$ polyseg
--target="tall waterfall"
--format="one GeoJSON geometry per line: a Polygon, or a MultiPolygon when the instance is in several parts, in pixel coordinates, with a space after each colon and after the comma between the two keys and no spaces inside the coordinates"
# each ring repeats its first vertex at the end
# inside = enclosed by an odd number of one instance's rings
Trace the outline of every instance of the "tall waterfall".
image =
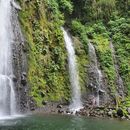
{"type": "Polygon", "coordinates": [[[65,43],[68,54],[69,69],[70,79],[72,90],[72,102],[70,106],[70,110],[75,111],[77,111],[81,109],[82,107],[81,97],[81,93],[80,89],[79,80],[77,68],[76,61],[75,51],[73,45],[72,39],[71,38],[67,32],[64,28],[62,28],[64,36],[65,43]]]}
{"type": "Polygon", "coordinates": [[[16,111],[15,94],[13,86],[13,82],[11,78],[12,74],[13,76],[12,61],[12,57],[11,50],[12,50],[11,46],[12,40],[12,36],[13,32],[11,26],[11,3],[10,5],[11,0],[0,0],[0,117],[10,115],[14,115],[16,111]]]}
{"type": "Polygon", "coordinates": [[[94,46],[89,42],[88,47],[89,51],[90,65],[91,71],[90,69],[91,73],[90,71],[91,75],[89,76],[92,77],[90,85],[92,90],[93,98],[94,96],[93,101],[93,105],[98,106],[100,105],[99,92],[103,92],[104,94],[104,92],[101,88],[103,84],[102,85],[102,80],[103,76],[100,69],[99,70],[98,65],[97,58],[94,46]]]}

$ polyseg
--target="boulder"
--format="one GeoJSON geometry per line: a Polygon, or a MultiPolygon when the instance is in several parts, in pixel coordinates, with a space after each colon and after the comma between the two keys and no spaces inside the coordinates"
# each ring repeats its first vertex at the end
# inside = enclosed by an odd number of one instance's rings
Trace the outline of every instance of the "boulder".
{"type": "Polygon", "coordinates": [[[111,109],[107,114],[108,116],[113,117],[113,111],[111,109]]]}
{"type": "Polygon", "coordinates": [[[42,105],[47,105],[47,101],[42,101],[42,105]]]}
{"type": "Polygon", "coordinates": [[[60,108],[64,107],[60,104],[56,106],[58,107],[56,108],[60,108]]]}
{"type": "Polygon", "coordinates": [[[117,115],[120,117],[123,117],[124,115],[123,111],[120,107],[117,111],[117,115]]]}
{"type": "Polygon", "coordinates": [[[130,114],[130,107],[128,108],[127,109],[128,114],[130,114]]]}
{"type": "Polygon", "coordinates": [[[12,82],[17,82],[17,77],[14,75],[10,75],[10,78],[14,81],[12,82]]]}
{"type": "Polygon", "coordinates": [[[27,76],[26,72],[22,72],[21,79],[21,83],[24,87],[27,83],[27,76]]]}
{"type": "Polygon", "coordinates": [[[58,110],[58,114],[59,112],[60,114],[65,112],[62,110],[58,110]]]}

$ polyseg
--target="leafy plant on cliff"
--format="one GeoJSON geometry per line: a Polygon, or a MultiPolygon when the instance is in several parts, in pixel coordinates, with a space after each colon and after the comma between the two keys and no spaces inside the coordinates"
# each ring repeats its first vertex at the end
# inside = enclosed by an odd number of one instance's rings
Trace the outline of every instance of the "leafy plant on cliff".
{"type": "Polygon", "coordinates": [[[67,100],[68,102],[70,95],[68,77],[68,73],[66,70],[66,58],[67,58],[63,40],[63,36],[62,32],[60,28],[64,22],[64,18],[62,13],[60,13],[59,8],[59,6],[55,0],[51,0],[47,1],[39,0],[41,1],[31,1],[27,2],[24,1],[20,2],[23,9],[20,13],[20,21],[29,46],[28,59],[28,78],[30,85],[31,92],[30,95],[31,96],[36,100],[38,106],[43,104],[41,103],[46,100],[53,101],[59,101],[63,100],[63,101],[67,100]]]}

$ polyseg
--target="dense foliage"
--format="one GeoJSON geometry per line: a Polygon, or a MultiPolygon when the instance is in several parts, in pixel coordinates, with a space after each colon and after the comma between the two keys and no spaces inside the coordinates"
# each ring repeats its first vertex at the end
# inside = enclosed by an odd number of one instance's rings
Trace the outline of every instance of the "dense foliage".
{"type": "Polygon", "coordinates": [[[69,91],[68,72],[65,70],[67,69],[66,64],[67,64],[66,60],[67,58],[65,49],[64,45],[62,32],[60,28],[64,22],[62,13],[60,13],[59,9],[59,5],[53,0],[49,0],[45,1],[22,1],[20,2],[23,9],[22,10],[19,15],[20,17],[20,21],[24,31],[28,44],[28,67],[29,69],[28,74],[28,78],[31,88],[30,95],[33,96],[39,106],[40,105],[43,104],[41,103],[47,100],[51,101],[55,101],[68,100],[69,96],[69,91]]]}
{"type": "MultiPolygon", "coordinates": [[[[70,98],[70,86],[67,69],[67,57],[66,53],[63,39],[63,35],[61,31],[61,26],[66,25],[70,30],[74,37],[75,48],[79,67],[81,85],[84,90],[86,86],[87,72],[88,59],[88,55],[87,44],[90,39],[94,44],[99,61],[101,70],[103,71],[108,82],[109,87],[112,95],[114,95],[117,90],[116,83],[116,71],[114,67],[114,63],[112,57],[112,52],[110,48],[110,41],[111,39],[115,47],[115,50],[119,72],[124,82],[126,88],[126,96],[129,100],[130,86],[130,22],[130,0],[35,0],[27,1],[23,0],[19,0],[20,3],[23,9],[20,13],[20,21],[26,36],[28,42],[29,50],[28,54],[29,62],[29,66],[28,79],[30,83],[31,89],[31,94],[40,105],[43,100],[49,100],[58,101],[64,99],[68,101],[70,98]]],[[[130,104],[127,99],[126,104],[130,104]]]]}

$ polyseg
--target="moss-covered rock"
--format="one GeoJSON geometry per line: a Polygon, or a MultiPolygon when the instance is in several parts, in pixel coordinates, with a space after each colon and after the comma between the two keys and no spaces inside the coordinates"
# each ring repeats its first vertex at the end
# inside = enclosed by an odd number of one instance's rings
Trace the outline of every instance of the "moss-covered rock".
{"type": "Polygon", "coordinates": [[[19,13],[19,17],[21,25],[23,32],[25,35],[28,45],[28,80],[30,84],[30,90],[31,88],[30,94],[36,101],[38,105],[38,106],[42,104],[42,101],[45,100],[54,101],[69,100],[70,96],[70,92],[68,73],[66,70],[67,62],[66,62],[67,57],[65,48],[64,44],[63,35],[61,29],[60,29],[63,23],[63,15],[59,12],[58,7],[58,5],[54,0],[52,4],[50,1],[37,1],[31,0],[33,1],[20,1],[21,6],[23,10],[19,13]]]}

